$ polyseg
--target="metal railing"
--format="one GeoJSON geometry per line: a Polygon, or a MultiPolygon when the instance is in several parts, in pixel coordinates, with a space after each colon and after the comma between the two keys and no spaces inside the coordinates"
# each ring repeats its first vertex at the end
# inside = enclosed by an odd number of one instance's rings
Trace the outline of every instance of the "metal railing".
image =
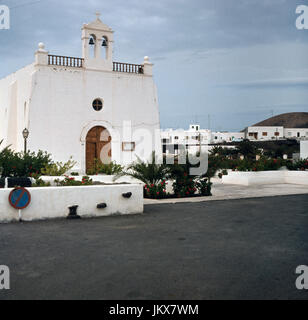
{"type": "Polygon", "coordinates": [[[84,64],[84,59],[82,58],[71,57],[63,56],[52,55],[48,55],[48,64],[51,65],[69,67],[82,68],[84,64]]]}
{"type": "MultiPolygon", "coordinates": [[[[53,55],[48,55],[48,65],[57,66],[70,67],[79,68],[83,68],[84,66],[84,59],[82,58],[72,57],[53,55]]],[[[116,72],[130,73],[139,74],[144,74],[144,66],[142,65],[125,63],[117,62],[113,62],[113,71],[116,72]]]]}
{"type": "Polygon", "coordinates": [[[127,63],[113,62],[113,71],[118,72],[132,73],[139,74],[143,74],[144,72],[144,67],[143,65],[129,64],[127,63]]]}

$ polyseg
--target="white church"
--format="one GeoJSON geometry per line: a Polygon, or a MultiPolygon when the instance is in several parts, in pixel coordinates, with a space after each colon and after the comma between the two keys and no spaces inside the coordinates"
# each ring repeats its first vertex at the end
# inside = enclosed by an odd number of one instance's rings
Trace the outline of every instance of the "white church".
{"type": "Polygon", "coordinates": [[[139,65],[126,63],[114,62],[113,57],[114,31],[102,22],[98,13],[96,21],[82,26],[82,58],[52,55],[46,50],[44,44],[40,43],[35,55],[34,63],[0,80],[0,141],[3,140],[2,147],[9,145],[16,151],[22,151],[24,147],[23,129],[28,129],[27,149],[31,151],[45,150],[52,154],[54,160],[66,162],[71,156],[77,163],[75,170],[84,172],[92,166],[95,158],[99,158],[106,163],[113,161],[122,164],[130,163],[136,160],[136,155],[147,160],[154,149],[158,155],[161,151],[159,110],[156,86],[153,80],[152,70],[153,66],[145,56],[143,63],[139,65]]]}

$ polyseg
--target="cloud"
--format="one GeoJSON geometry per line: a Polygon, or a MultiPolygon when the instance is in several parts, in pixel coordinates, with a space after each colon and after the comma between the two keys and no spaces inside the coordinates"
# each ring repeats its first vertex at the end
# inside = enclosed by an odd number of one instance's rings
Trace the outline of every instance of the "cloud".
{"type": "MultiPolygon", "coordinates": [[[[298,31],[295,26],[297,5],[306,4],[304,0],[144,0],[65,0],[0,0],[0,4],[7,4],[11,9],[11,30],[0,32],[0,78],[34,61],[33,55],[39,42],[44,42],[50,53],[62,55],[81,56],[81,27],[83,23],[94,20],[96,10],[101,12],[103,21],[115,31],[114,59],[122,62],[141,63],[146,54],[155,62],[154,71],[155,79],[157,84],[163,125],[172,126],[178,124],[184,127],[188,126],[187,122],[194,120],[194,115],[216,115],[217,125],[224,129],[237,127],[241,129],[267,115],[266,111],[258,112],[258,119],[254,110],[259,105],[280,105],[284,103],[297,106],[301,109],[307,108],[308,94],[307,86],[308,68],[308,31],[298,31]],[[249,113],[251,117],[238,117],[241,112],[249,113]]],[[[207,127],[207,116],[200,116],[200,122],[207,127]]]]}

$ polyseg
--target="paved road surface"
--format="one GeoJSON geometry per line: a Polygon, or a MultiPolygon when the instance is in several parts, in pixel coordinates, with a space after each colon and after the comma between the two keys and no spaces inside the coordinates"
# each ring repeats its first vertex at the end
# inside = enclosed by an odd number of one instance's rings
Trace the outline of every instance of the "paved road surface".
{"type": "Polygon", "coordinates": [[[0,291],[0,299],[308,299],[308,291],[298,291],[295,287],[295,268],[299,265],[308,265],[308,195],[293,196],[194,203],[152,205],[146,206],[145,214],[140,216],[112,217],[91,220],[71,221],[62,220],[17,224],[0,225],[0,265],[9,265],[11,272],[11,291],[0,291]]]}

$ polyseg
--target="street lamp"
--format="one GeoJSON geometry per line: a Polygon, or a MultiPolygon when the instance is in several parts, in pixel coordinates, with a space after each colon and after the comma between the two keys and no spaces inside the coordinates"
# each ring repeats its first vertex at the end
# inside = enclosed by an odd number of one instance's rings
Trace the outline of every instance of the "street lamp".
{"type": "Polygon", "coordinates": [[[27,140],[29,136],[29,130],[26,128],[25,128],[22,133],[23,134],[24,142],[24,153],[28,152],[27,151],[27,140]]]}

